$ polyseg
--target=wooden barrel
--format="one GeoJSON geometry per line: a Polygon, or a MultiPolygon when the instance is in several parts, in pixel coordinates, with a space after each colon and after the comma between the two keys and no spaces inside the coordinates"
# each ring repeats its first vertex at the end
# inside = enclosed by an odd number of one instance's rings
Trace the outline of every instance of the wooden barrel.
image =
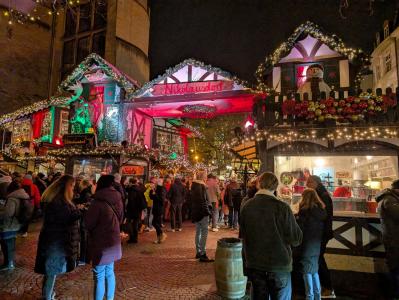
{"type": "Polygon", "coordinates": [[[247,277],[243,275],[242,245],[241,239],[236,238],[223,238],[218,240],[215,258],[215,275],[218,294],[223,297],[229,299],[239,299],[245,296],[247,277]]]}

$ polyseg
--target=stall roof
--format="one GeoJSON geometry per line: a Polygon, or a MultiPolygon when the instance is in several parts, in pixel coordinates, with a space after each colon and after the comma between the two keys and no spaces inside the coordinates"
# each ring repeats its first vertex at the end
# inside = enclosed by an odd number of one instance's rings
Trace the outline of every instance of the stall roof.
{"type": "Polygon", "coordinates": [[[166,70],[164,74],[159,76],[151,81],[143,85],[143,87],[134,92],[129,100],[134,101],[134,98],[138,98],[152,96],[154,86],[158,84],[194,82],[208,81],[217,80],[232,81],[236,84],[235,89],[247,89],[246,82],[234,76],[230,73],[219,68],[208,65],[203,62],[191,58],[185,60],[177,65],[166,70]]]}
{"type": "Polygon", "coordinates": [[[49,99],[39,101],[27,106],[22,107],[14,112],[6,114],[0,117],[0,126],[13,121],[19,118],[22,118],[38,111],[54,106],[64,106],[78,98],[81,94],[83,90],[81,83],[100,80],[102,79],[113,80],[121,87],[125,89],[128,95],[141,86],[138,83],[119,70],[100,56],[94,53],[92,53],[83,60],[59,86],[58,89],[62,96],[54,96],[49,99]],[[74,94],[68,94],[72,92],[74,94]]]}
{"type": "MultiPolygon", "coordinates": [[[[264,72],[284,59],[303,57],[301,50],[306,52],[306,48],[307,44],[310,44],[317,40],[321,43],[320,48],[317,49],[321,56],[338,54],[348,58],[350,60],[358,58],[360,56],[365,56],[364,52],[360,49],[351,48],[346,45],[341,38],[334,34],[327,34],[315,23],[307,21],[296,28],[291,36],[270,54],[266,56],[263,62],[257,67],[256,76],[259,82],[262,78],[264,72]]],[[[308,53],[304,56],[308,56],[312,53],[308,53]]],[[[317,52],[312,54],[314,55],[318,54],[317,52]]]]}
{"type": "Polygon", "coordinates": [[[243,143],[232,148],[233,151],[238,157],[250,160],[255,159],[257,159],[256,145],[255,141],[250,141],[243,143]]]}
{"type": "Polygon", "coordinates": [[[104,59],[96,53],[92,53],[83,60],[72,72],[59,86],[59,92],[69,91],[70,87],[79,82],[90,82],[101,80],[101,76],[106,76],[110,78],[116,82],[120,87],[125,89],[128,96],[138,88],[140,87],[140,84],[119,70],[113,65],[104,59]]]}
{"type": "Polygon", "coordinates": [[[192,59],[188,59],[174,67],[169,69],[162,75],[147,83],[140,89],[133,93],[129,100],[134,103],[136,108],[146,114],[153,117],[170,118],[181,118],[212,117],[216,115],[220,115],[236,113],[246,113],[252,111],[253,96],[252,92],[243,81],[227,72],[199,61],[192,59]]]}

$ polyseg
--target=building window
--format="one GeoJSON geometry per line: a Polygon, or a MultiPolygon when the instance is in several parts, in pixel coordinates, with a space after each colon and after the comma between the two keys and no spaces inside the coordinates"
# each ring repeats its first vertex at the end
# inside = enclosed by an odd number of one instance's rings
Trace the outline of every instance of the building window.
{"type": "Polygon", "coordinates": [[[385,63],[385,73],[388,73],[392,68],[391,56],[390,53],[386,55],[384,59],[385,63]]]}
{"type": "Polygon", "coordinates": [[[380,34],[378,31],[376,34],[376,45],[378,46],[380,43],[380,34]]]}
{"type": "Polygon", "coordinates": [[[98,54],[103,57],[105,53],[105,42],[107,19],[107,0],[97,0],[95,1],[87,1],[80,6],[70,7],[67,8],[65,22],[64,39],[61,74],[61,80],[72,71],[73,68],[77,65],[88,55],[93,52],[98,54]]]}
{"type": "Polygon", "coordinates": [[[386,39],[389,35],[389,24],[386,24],[384,27],[384,39],[386,39]]]}

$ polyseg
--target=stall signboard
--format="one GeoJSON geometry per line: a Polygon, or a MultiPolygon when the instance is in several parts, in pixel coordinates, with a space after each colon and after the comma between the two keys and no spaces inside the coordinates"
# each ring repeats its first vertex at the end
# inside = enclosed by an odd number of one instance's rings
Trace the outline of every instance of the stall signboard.
{"type": "Polygon", "coordinates": [[[350,172],[348,171],[336,171],[335,176],[338,179],[350,179],[352,177],[350,172]]]}
{"type": "Polygon", "coordinates": [[[182,83],[164,84],[158,84],[153,87],[152,95],[157,96],[180,95],[184,94],[207,93],[229,91],[233,89],[233,81],[217,80],[213,81],[189,82],[182,83]]]}
{"type": "Polygon", "coordinates": [[[89,134],[91,133],[87,134],[68,134],[63,136],[63,143],[65,147],[77,146],[78,147],[90,147],[94,148],[96,145],[96,138],[95,134],[89,134]]]}
{"type": "Polygon", "coordinates": [[[125,165],[127,166],[122,166],[122,170],[121,170],[123,175],[134,175],[141,176],[145,174],[145,170],[144,166],[130,165],[125,165]]]}

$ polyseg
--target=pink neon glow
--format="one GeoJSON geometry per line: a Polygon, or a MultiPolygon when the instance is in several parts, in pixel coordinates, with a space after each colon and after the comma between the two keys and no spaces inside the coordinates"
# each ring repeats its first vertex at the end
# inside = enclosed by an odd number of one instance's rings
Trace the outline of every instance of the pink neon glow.
{"type": "Polygon", "coordinates": [[[222,115],[232,113],[245,113],[252,112],[252,108],[253,102],[252,100],[253,96],[252,94],[226,99],[206,100],[198,101],[176,102],[170,102],[162,103],[161,101],[153,104],[145,103],[140,103],[136,102],[136,105],[139,110],[152,117],[160,117],[164,118],[179,117],[184,117],[188,116],[180,108],[185,105],[192,105],[196,103],[204,105],[210,105],[216,107],[215,115],[222,115]]]}

